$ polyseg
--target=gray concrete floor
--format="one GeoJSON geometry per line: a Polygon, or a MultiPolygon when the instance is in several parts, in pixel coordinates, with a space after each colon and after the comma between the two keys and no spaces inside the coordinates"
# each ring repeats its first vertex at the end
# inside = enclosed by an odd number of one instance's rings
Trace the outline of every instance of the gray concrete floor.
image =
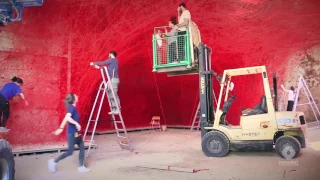
{"type": "MultiPolygon", "coordinates": [[[[271,180],[284,179],[308,180],[309,179],[320,179],[320,151],[316,151],[309,147],[303,150],[301,154],[295,161],[296,165],[290,165],[280,166],[279,163],[287,162],[273,152],[230,152],[225,158],[211,158],[207,157],[202,153],[200,143],[200,133],[183,130],[168,129],[167,132],[151,132],[145,131],[129,133],[129,137],[135,149],[133,153],[125,150],[121,150],[117,143],[116,135],[100,135],[95,137],[98,148],[91,151],[90,157],[86,159],[86,164],[92,171],[86,174],[77,172],[78,156],[78,150],[72,156],[60,162],[57,166],[58,172],[53,174],[47,171],[47,160],[58,156],[58,154],[48,154],[25,156],[15,158],[16,164],[16,180],[51,180],[55,179],[68,180],[102,180],[106,179],[113,180],[125,179],[132,180],[142,180],[146,179],[159,180],[176,180],[181,178],[193,180],[237,180],[252,179],[256,180],[265,179],[271,180]],[[194,173],[188,173],[140,168],[135,166],[149,164],[180,167],[195,169],[210,169],[194,173]]],[[[309,142],[320,141],[320,129],[309,130],[309,142]]]]}

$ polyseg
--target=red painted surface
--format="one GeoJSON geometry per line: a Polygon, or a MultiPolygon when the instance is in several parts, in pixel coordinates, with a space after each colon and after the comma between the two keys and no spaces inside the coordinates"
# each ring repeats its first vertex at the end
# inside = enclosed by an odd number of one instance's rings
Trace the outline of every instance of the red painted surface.
{"type": "MultiPolygon", "coordinates": [[[[60,124],[64,111],[61,102],[67,91],[68,58],[72,60],[71,71],[71,90],[80,96],[79,109],[82,115],[82,123],[84,128],[97,89],[101,79],[99,72],[89,67],[89,61],[104,60],[111,49],[118,51],[120,63],[120,86],[119,92],[124,119],[128,128],[143,127],[147,126],[153,115],[160,115],[163,123],[170,125],[189,125],[193,115],[193,110],[198,100],[197,94],[199,88],[197,75],[167,78],[165,74],[152,74],[152,52],[151,35],[155,26],[166,25],[170,17],[176,14],[178,1],[111,1],[107,3],[102,0],[86,1],[82,0],[64,1],[52,0],[45,2],[44,6],[25,9],[23,22],[10,24],[5,28],[1,28],[0,57],[1,81],[11,78],[15,75],[21,76],[25,82],[24,91],[30,103],[27,108],[20,101],[12,105],[12,115],[8,125],[12,129],[9,139],[12,144],[19,145],[54,143],[63,138],[64,134],[59,138],[49,134],[60,124]]],[[[289,70],[285,68],[288,62],[287,57],[298,50],[303,50],[319,43],[320,37],[320,10],[319,1],[315,0],[278,1],[266,0],[215,0],[211,1],[200,0],[196,1],[185,1],[192,15],[192,19],[199,26],[203,42],[213,47],[212,62],[213,69],[219,73],[226,69],[258,65],[266,65],[270,78],[273,71],[280,75],[279,83],[283,82],[283,75],[289,70]]],[[[251,107],[260,102],[262,87],[254,84],[260,78],[241,78],[235,81],[236,85],[234,93],[240,97],[241,101],[235,101],[229,116],[231,124],[237,124],[241,107],[251,107]]],[[[100,123],[99,130],[105,130],[110,127],[110,123],[100,123]]],[[[104,106],[104,112],[108,111],[108,107],[104,106]]],[[[105,112],[102,117],[107,117],[105,112]]]]}

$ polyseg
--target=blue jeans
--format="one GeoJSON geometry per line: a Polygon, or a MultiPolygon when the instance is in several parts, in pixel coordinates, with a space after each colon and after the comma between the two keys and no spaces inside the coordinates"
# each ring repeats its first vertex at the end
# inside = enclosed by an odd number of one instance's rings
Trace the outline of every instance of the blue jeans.
{"type": "Polygon", "coordinates": [[[62,154],[56,159],[55,158],[55,163],[56,163],[65,158],[72,155],[74,151],[74,145],[77,144],[79,148],[80,152],[79,153],[79,165],[82,166],[84,165],[84,155],[85,149],[83,140],[82,136],[75,137],[74,134],[69,134],[67,135],[68,143],[68,150],[62,154]]]}

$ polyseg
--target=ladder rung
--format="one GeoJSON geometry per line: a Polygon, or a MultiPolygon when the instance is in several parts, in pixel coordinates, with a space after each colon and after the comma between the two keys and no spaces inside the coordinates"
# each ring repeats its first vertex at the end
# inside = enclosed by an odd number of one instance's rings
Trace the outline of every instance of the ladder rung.
{"type": "Polygon", "coordinates": [[[124,139],[128,137],[124,136],[118,136],[118,138],[123,138],[124,139]]]}
{"type": "Polygon", "coordinates": [[[121,131],[125,131],[125,129],[118,129],[120,128],[116,129],[116,130],[121,131]]]}
{"type": "Polygon", "coordinates": [[[120,145],[129,146],[131,146],[129,144],[119,143],[120,145]]]}
{"type": "Polygon", "coordinates": [[[122,123],[122,121],[113,121],[117,123],[122,123]]]}

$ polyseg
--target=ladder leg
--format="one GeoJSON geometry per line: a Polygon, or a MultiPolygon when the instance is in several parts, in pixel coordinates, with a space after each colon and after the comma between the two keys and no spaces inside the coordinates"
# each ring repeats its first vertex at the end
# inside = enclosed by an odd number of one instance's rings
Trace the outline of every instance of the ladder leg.
{"type": "Polygon", "coordinates": [[[100,94],[100,90],[102,87],[103,83],[101,83],[99,87],[99,89],[96,96],[93,106],[93,107],[90,114],[89,121],[88,121],[84,136],[83,135],[83,140],[85,140],[86,134],[87,136],[89,125],[90,127],[90,123],[92,119],[92,118],[95,108],[96,104],[100,94]]]}
{"type": "Polygon", "coordinates": [[[90,141],[89,146],[87,153],[87,155],[88,157],[92,144],[95,133],[98,120],[98,118],[99,118],[102,106],[105,95],[106,94],[102,93],[101,103],[100,103],[97,115],[97,119],[95,121],[94,127],[90,141]]]}
{"type": "Polygon", "coordinates": [[[316,119],[318,124],[319,124],[319,121],[314,109],[315,108],[317,111],[320,116],[320,114],[319,109],[317,107],[314,100],[313,95],[312,97],[310,90],[309,92],[309,88],[308,88],[306,83],[304,79],[303,78],[304,90],[307,96],[309,102],[311,106],[311,108],[316,119]],[[311,104],[310,99],[311,97],[312,102],[311,104]],[[313,107],[312,103],[313,105],[314,103],[315,107],[313,107]]]}
{"type": "MultiPolygon", "coordinates": [[[[127,141],[127,144],[131,152],[132,150],[133,152],[132,146],[131,148],[130,142],[128,137],[126,128],[124,123],[123,118],[121,113],[120,104],[119,98],[117,94],[117,87],[114,90],[108,71],[106,67],[104,67],[104,70],[108,80],[108,87],[110,87],[110,89],[111,93],[108,95],[111,95],[111,98],[108,98],[114,100],[115,108],[116,106],[116,111],[118,111],[118,115],[122,126],[121,129],[125,135],[126,136],[124,136],[127,141]]],[[[118,122],[120,121],[116,121],[115,115],[116,114],[112,113],[112,116],[114,123],[115,128],[117,133],[119,145],[123,150],[123,144],[121,141],[122,138],[119,132],[118,122]]],[[[109,102],[109,104],[111,112],[112,112],[112,107],[113,109],[114,105],[109,102]]],[[[104,75],[103,77],[104,81],[106,79],[104,75]]],[[[116,81],[115,86],[117,86],[117,83],[116,81]]]]}

